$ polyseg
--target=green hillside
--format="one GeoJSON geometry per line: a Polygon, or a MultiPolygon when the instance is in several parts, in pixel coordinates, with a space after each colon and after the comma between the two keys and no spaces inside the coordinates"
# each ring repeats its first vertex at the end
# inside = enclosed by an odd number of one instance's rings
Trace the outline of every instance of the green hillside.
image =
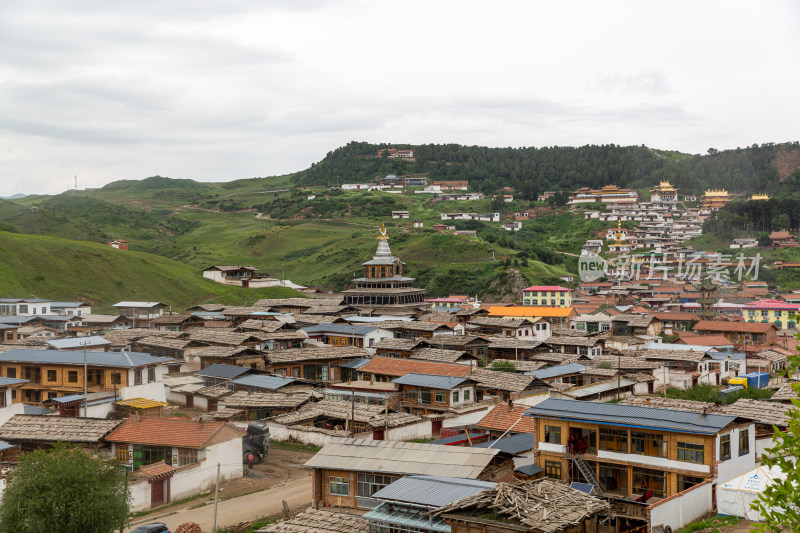
{"type": "Polygon", "coordinates": [[[295,290],[284,288],[250,290],[224,286],[202,278],[200,271],[173,260],[148,253],[117,250],[104,245],[45,236],[33,236],[0,232],[0,293],[5,297],[38,297],[68,301],[81,298],[94,304],[96,312],[112,312],[111,305],[121,300],[138,300],[161,301],[170,305],[177,311],[204,302],[213,302],[240,305],[250,304],[258,298],[300,296],[295,290]]]}

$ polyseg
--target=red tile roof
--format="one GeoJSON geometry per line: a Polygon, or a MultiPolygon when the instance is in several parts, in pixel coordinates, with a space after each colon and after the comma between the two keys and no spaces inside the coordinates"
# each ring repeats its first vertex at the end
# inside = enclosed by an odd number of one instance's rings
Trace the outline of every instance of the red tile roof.
{"type": "Polygon", "coordinates": [[[800,304],[795,304],[773,299],[764,300],[753,302],[743,305],[743,309],[771,309],[792,310],[796,311],[800,310],[800,304]]]}
{"type": "Polygon", "coordinates": [[[529,416],[523,416],[523,413],[531,407],[523,405],[514,405],[511,407],[504,403],[499,404],[480,420],[475,426],[497,431],[506,431],[516,422],[517,422],[511,430],[512,433],[531,433],[535,431],[534,418],[529,416]]]}
{"type": "Polygon", "coordinates": [[[105,440],[112,442],[195,448],[203,448],[227,423],[219,421],[201,421],[167,418],[159,418],[139,417],[131,416],[107,436],[105,440]]]}
{"type": "Polygon", "coordinates": [[[418,373],[425,374],[458,377],[462,377],[466,375],[470,372],[470,365],[439,363],[432,363],[423,361],[403,359],[379,357],[375,357],[368,363],[359,369],[360,372],[382,375],[399,376],[403,376],[409,373],[418,373]]]}
{"type": "Polygon", "coordinates": [[[712,321],[700,321],[693,327],[694,331],[708,331],[731,332],[767,333],[771,328],[778,329],[773,324],[769,323],[743,322],[712,321]]]}
{"type": "Polygon", "coordinates": [[[176,468],[163,462],[155,463],[141,467],[136,473],[137,477],[142,477],[153,478],[168,475],[177,470],[176,468]]]}
{"type": "Polygon", "coordinates": [[[662,321],[689,321],[698,320],[698,315],[693,313],[683,312],[665,312],[661,313],[655,313],[654,317],[662,321]]]}
{"type": "Polygon", "coordinates": [[[692,332],[677,332],[679,339],[675,344],[683,344],[699,346],[722,346],[729,345],[732,343],[722,335],[703,335],[692,332]]]}

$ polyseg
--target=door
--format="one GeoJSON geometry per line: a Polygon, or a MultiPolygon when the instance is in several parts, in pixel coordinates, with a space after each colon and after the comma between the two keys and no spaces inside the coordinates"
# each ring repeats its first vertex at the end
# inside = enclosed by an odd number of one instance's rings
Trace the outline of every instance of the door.
{"type": "Polygon", "coordinates": [[[441,433],[443,422],[442,420],[433,420],[432,423],[432,435],[436,437],[439,437],[441,433]]]}
{"type": "Polygon", "coordinates": [[[374,430],[373,431],[373,440],[384,440],[384,429],[376,429],[374,430]]]}
{"type": "Polygon", "coordinates": [[[143,461],[143,451],[141,446],[134,446],[133,453],[133,467],[134,471],[139,469],[142,465],[143,461]]]}
{"type": "Polygon", "coordinates": [[[151,482],[151,506],[154,507],[160,505],[164,503],[164,486],[165,480],[162,479],[151,482]]]}
{"type": "Polygon", "coordinates": [[[217,399],[210,399],[210,397],[207,401],[208,407],[207,406],[207,411],[211,412],[212,411],[217,411],[218,407],[217,399]]]}
{"type": "Polygon", "coordinates": [[[189,408],[193,408],[193,395],[191,394],[187,394],[186,397],[186,407],[189,408]]]}

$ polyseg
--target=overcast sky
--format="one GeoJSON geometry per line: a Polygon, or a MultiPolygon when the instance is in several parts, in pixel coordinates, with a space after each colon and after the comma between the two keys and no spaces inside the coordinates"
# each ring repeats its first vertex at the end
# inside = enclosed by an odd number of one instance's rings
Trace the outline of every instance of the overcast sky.
{"type": "Polygon", "coordinates": [[[712,146],[719,149],[800,139],[800,3],[793,0],[754,2],[717,1],[661,2],[407,0],[403,2],[302,0],[137,0],[129,3],[100,0],[3,0],[0,4],[0,197],[16,193],[59,193],[71,185],[76,174],[79,188],[100,186],[116,179],[138,179],[153,175],[213,181],[281,174],[300,170],[351,140],[406,143],[455,143],[500,146],[631,144],[702,153],[712,146]]]}

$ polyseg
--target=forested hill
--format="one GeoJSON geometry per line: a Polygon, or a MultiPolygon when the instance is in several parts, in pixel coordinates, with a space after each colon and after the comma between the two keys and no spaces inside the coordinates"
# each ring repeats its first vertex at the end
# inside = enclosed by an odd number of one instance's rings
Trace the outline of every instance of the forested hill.
{"type": "Polygon", "coordinates": [[[707,188],[725,188],[734,192],[765,191],[774,193],[782,188],[782,183],[800,164],[800,143],[767,144],[721,151],[710,149],[706,155],[700,156],[656,150],[643,146],[594,145],[579,147],[495,148],[451,144],[441,145],[379,145],[360,142],[353,142],[328,153],[324,159],[296,175],[297,184],[316,185],[371,181],[388,174],[400,175],[426,173],[430,179],[454,180],[468,179],[472,188],[488,193],[506,186],[514,187],[526,199],[534,199],[536,195],[546,190],[571,190],[585,186],[598,188],[611,183],[624,187],[648,187],[666,178],[684,191],[700,193],[707,188]],[[414,150],[414,160],[377,157],[378,150],[389,147],[414,150]]]}

